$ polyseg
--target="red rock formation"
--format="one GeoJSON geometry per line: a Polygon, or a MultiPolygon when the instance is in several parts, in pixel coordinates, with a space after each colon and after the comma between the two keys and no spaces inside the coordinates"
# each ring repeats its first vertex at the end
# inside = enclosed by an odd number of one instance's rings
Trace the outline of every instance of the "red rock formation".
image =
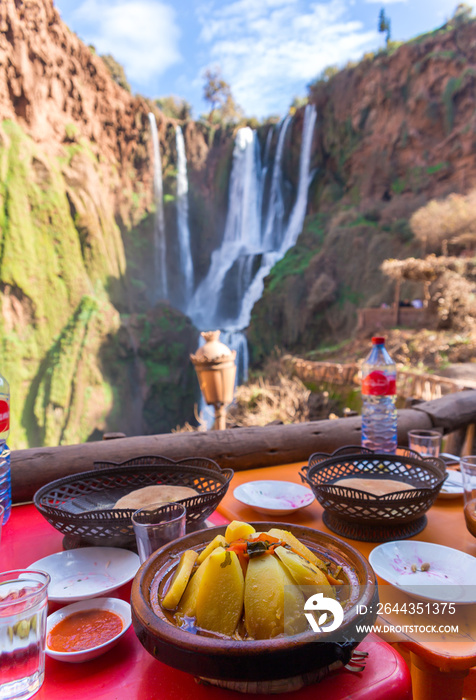
{"type": "Polygon", "coordinates": [[[476,186],[476,161],[474,157],[473,135],[476,128],[476,116],[474,98],[476,83],[476,22],[472,21],[452,27],[447,27],[407,43],[395,50],[364,60],[354,67],[340,72],[327,83],[317,83],[311,93],[320,115],[320,147],[326,168],[338,174],[347,192],[355,188],[360,200],[389,200],[400,195],[414,196],[424,192],[424,199],[446,196],[450,192],[465,192],[476,186]]]}

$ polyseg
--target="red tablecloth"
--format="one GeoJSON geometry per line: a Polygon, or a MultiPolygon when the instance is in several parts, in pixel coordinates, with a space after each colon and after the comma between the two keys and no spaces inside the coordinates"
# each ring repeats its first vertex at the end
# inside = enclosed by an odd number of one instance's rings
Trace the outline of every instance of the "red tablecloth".
{"type": "MultiPolygon", "coordinates": [[[[82,664],[67,664],[47,657],[45,682],[35,697],[41,700],[123,700],[234,700],[241,697],[235,692],[198,683],[194,677],[160,663],[145,651],[131,628],[111,651],[96,659],[82,664]]],[[[361,673],[352,673],[345,670],[337,672],[320,682],[318,686],[314,685],[286,695],[286,700],[315,700],[317,692],[328,700],[342,700],[349,698],[356,700],[411,700],[410,676],[402,657],[389,645],[371,633],[358,648],[369,653],[366,669],[361,673]]],[[[3,530],[0,546],[0,571],[27,566],[43,557],[62,550],[63,536],[45,521],[33,505],[14,506],[9,522],[3,530]]],[[[112,594],[129,601],[131,583],[112,594]]],[[[215,513],[210,520],[217,525],[227,521],[215,513]]],[[[245,695],[250,700],[277,696],[245,695]]]]}

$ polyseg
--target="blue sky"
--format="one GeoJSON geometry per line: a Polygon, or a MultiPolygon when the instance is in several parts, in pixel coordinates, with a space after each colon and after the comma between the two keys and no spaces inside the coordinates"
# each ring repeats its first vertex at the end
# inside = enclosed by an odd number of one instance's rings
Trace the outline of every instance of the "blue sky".
{"type": "Polygon", "coordinates": [[[328,65],[344,66],[347,61],[359,59],[363,53],[383,47],[384,37],[376,31],[379,12],[383,6],[391,22],[392,39],[405,40],[441,25],[452,15],[457,4],[456,0],[329,0],[322,2],[297,0],[54,0],[64,21],[86,44],[94,44],[99,54],[111,53],[124,67],[133,91],[152,98],[173,95],[186,99],[192,106],[195,119],[210,109],[203,100],[204,70],[219,65],[224,79],[231,85],[232,94],[247,116],[262,117],[285,114],[294,97],[306,95],[306,87],[328,65]]]}

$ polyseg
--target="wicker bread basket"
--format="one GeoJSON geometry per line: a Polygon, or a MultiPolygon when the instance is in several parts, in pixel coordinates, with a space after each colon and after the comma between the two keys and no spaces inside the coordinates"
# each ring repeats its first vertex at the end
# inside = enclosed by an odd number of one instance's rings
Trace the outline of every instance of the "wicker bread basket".
{"type": "Polygon", "coordinates": [[[114,546],[135,549],[135,539],[131,518],[134,509],[112,509],[118,499],[134,490],[151,485],[176,485],[192,487],[199,495],[180,500],[186,507],[187,531],[202,527],[206,518],[214,511],[228,489],[233,473],[231,469],[222,469],[211,459],[190,457],[176,462],[162,456],[144,456],[121,463],[107,462],[96,462],[94,470],[80,473],[51,482],[38,490],[34,496],[34,504],[42,515],[58,530],[66,536],[64,547],[71,548],[82,546],[114,546]]]}
{"type": "Polygon", "coordinates": [[[415,452],[400,447],[397,454],[378,453],[355,446],[347,446],[339,449],[332,454],[316,453],[309,458],[308,466],[301,468],[301,479],[310,486],[317,499],[324,509],[324,523],[334,532],[356,540],[378,542],[410,537],[423,529],[426,524],[426,512],[433,504],[446,478],[445,462],[437,458],[423,458],[415,452]],[[411,490],[397,490],[380,497],[359,489],[334,484],[346,477],[362,477],[380,480],[392,480],[413,486],[411,490]]]}

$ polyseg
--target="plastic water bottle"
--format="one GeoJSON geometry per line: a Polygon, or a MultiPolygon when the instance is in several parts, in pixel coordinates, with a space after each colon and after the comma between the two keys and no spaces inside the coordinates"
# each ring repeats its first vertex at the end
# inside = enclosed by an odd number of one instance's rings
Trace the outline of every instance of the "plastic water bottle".
{"type": "Polygon", "coordinates": [[[10,450],[6,442],[9,434],[10,424],[10,391],[9,384],[4,377],[0,374],[0,503],[5,509],[3,520],[3,526],[10,516],[11,508],[11,484],[10,461],[10,450]]]}
{"type": "Polygon", "coordinates": [[[395,453],[397,446],[396,374],[396,366],[387,351],[385,345],[385,337],[372,337],[372,348],[362,367],[362,383],[361,387],[362,395],[362,446],[379,452],[390,453],[395,453]]]}

